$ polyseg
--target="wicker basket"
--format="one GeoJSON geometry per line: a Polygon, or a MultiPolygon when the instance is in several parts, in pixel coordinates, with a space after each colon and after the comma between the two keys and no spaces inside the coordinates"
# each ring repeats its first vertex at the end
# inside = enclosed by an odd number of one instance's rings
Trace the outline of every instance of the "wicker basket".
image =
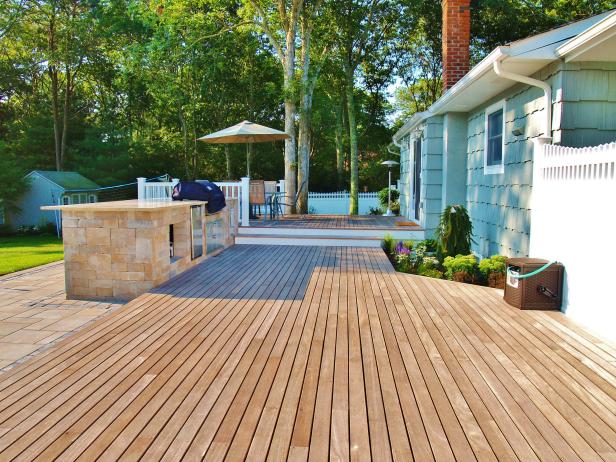
{"type": "MultiPolygon", "coordinates": [[[[505,285],[504,300],[514,307],[525,310],[560,310],[562,302],[563,274],[565,269],[562,264],[554,263],[539,274],[523,279],[515,279],[508,276],[505,285]]],[[[507,262],[507,271],[512,270],[521,275],[527,274],[540,268],[546,264],[547,260],[531,258],[509,258],[507,262]]]]}

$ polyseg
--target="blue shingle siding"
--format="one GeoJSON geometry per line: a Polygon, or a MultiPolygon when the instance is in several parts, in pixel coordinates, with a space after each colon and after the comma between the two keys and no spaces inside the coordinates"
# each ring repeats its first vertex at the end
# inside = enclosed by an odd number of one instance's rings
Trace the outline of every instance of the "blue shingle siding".
{"type": "Polygon", "coordinates": [[[405,136],[400,141],[401,148],[400,149],[400,208],[400,214],[406,217],[411,217],[411,197],[410,182],[412,173],[412,164],[410,161],[410,156],[409,145],[410,141],[409,136],[405,136]]]}
{"type": "Polygon", "coordinates": [[[578,62],[573,63],[562,64],[561,68],[562,82],[561,100],[560,129],[559,137],[555,141],[567,146],[577,147],[590,146],[616,141],[616,62],[578,62]]]}
{"type": "Polygon", "coordinates": [[[474,238],[473,251],[483,256],[498,254],[513,256],[528,256],[530,225],[530,195],[532,184],[532,139],[542,133],[543,109],[541,105],[542,92],[538,89],[521,86],[515,86],[504,98],[506,102],[505,115],[505,127],[504,174],[484,175],[484,164],[485,108],[499,99],[494,100],[469,114],[467,138],[467,206],[474,228],[474,238]],[[523,134],[516,137],[512,132],[515,127],[521,129],[523,134]]]}
{"type": "Polygon", "coordinates": [[[435,116],[426,120],[423,130],[422,151],[422,166],[421,189],[420,195],[422,203],[421,219],[422,225],[426,230],[426,237],[431,237],[438,226],[442,202],[441,198],[442,194],[442,164],[443,142],[443,116],[435,116]]]}

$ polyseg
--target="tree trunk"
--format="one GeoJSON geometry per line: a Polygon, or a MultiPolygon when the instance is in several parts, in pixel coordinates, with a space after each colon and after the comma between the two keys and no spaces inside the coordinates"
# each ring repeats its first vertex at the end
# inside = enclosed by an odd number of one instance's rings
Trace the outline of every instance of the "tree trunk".
{"type": "Polygon", "coordinates": [[[343,187],[345,153],[344,150],[344,142],[343,138],[344,130],[344,103],[341,95],[341,99],[335,108],[336,114],[335,140],[336,156],[337,184],[339,192],[343,187]]]}
{"type": "Polygon", "coordinates": [[[354,99],[354,73],[350,63],[345,63],[345,83],[349,129],[350,165],[351,174],[350,181],[350,206],[349,213],[352,215],[358,215],[358,200],[359,186],[358,163],[359,159],[358,150],[358,140],[354,99]]]}
{"type": "Polygon", "coordinates": [[[182,132],[183,136],[183,148],[184,166],[185,176],[188,180],[190,169],[190,162],[188,154],[188,135],[186,123],[185,118],[181,105],[178,114],[182,132]]]}
{"type": "Polygon", "coordinates": [[[295,32],[287,34],[287,42],[286,55],[284,63],[284,84],[285,98],[284,102],[285,112],[285,132],[291,137],[285,141],[284,163],[285,169],[285,194],[287,198],[286,202],[292,205],[286,205],[285,210],[286,215],[295,213],[295,208],[292,203],[295,197],[296,191],[296,133],[295,128],[296,106],[293,93],[295,54],[295,32]]]}
{"type": "Polygon", "coordinates": [[[61,141],[62,137],[61,132],[61,121],[59,107],[59,94],[58,73],[56,68],[52,65],[49,69],[52,89],[52,111],[54,134],[54,139],[55,161],[57,171],[62,171],[61,146],[61,141]]]}
{"type": "Polygon", "coordinates": [[[226,176],[229,181],[232,179],[231,166],[231,158],[228,144],[224,144],[224,148],[226,163],[226,176]]]}
{"type": "MultiPolygon", "coordinates": [[[[288,65],[289,62],[296,62],[288,55],[296,55],[292,46],[292,50],[287,54],[287,58],[285,64],[285,71],[284,84],[285,90],[284,113],[284,131],[291,137],[284,142],[284,175],[286,202],[290,204],[295,198],[296,184],[297,176],[295,170],[297,166],[295,130],[295,110],[296,112],[295,102],[292,94],[293,78],[293,65],[288,65]]],[[[295,213],[295,208],[292,204],[285,207],[285,213],[290,214],[295,213]]]]}
{"type": "MultiPolygon", "coordinates": [[[[53,62],[49,64],[48,71],[50,76],[52,93],[52,113],[54,133],[54,148],[56,171],[62,171],[61,146],[61,125],[59,105],[59,84],[58,71],[56,66],[53,62]]],[[[53,53],[56,51],[56,33],[55,22],[56,17],[55,5],[52,5],[52,15],[50,19],[48,35],[48,43],[49,51],[53,53]]]]}
{"type": "Polygon", "coordinates": [[[71,93],[71,71],[67,65],[66,72],[66,80],[64,96],[63,118],[62,127],[61,145],[60,154],[60,165],[62,166],[65,158],[67,143],[68,136],[69,118],[70,107],[71,93]]]}
{"type": "Polygon", "coordinates": [[[298,187],[300,191],[298,197],[298,213],[303,214],[308,213],[309,170],[310,165],[311,137],[312,98],[314,89],[314,85],[310,75],[310,58],[311,34],[309,28],[305,27],[302,36],[302,50],[301,54],[302,64],[301,87],[301,103],[299,119],[299,137],[298,160],[298,187]]]}

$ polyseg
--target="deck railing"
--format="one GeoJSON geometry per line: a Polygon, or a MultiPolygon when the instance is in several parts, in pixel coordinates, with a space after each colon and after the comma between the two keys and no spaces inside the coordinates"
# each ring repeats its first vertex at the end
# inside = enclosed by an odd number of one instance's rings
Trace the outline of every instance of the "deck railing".
{"type": "Polygon", "coordinates": [[[533,188],[531,211],[530,256],[561,261],[566,268],[563,309],[577,319],[599,330],[604,326],[616,325],[616,313],[613,309],[613,297],[609,291],[613,283],[613,263],[616,259],[616,248],[612,243],[616,221],[613,204],[616,199],[616,142],[593,147],[575,148],[538,143],[534,152],[533,188]]]}
{"type": "MultiPolygon", "coordinates": [[[[221,188],[227,199],[236,199],[238,204],[237,210],[233,210],[231,219],[243,226],[249,226],[249,178],[243,178],[239,181],[214,182],[221,188]]],[[[175,179],[169,182],[148,182],[143,177],[137,179],[138,183],[138,198],[149,200],[171,200],[172,192],[174,187],[181,180],[175,179]]]]}

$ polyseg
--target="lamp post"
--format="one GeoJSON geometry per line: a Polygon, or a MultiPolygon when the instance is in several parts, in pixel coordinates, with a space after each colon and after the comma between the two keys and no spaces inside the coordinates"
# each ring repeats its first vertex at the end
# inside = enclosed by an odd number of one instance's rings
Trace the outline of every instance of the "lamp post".
{"type": "Polygon", "coordinates": [[[392,216],[394,215],[392,211],[391,210],[391,170],[392,166],[399,165],[399,163],[393,160],[389,160],[381,162],[382,165],[386,165],[388,168],[388,205],[387,210],[384,216],[392,216]]]}

